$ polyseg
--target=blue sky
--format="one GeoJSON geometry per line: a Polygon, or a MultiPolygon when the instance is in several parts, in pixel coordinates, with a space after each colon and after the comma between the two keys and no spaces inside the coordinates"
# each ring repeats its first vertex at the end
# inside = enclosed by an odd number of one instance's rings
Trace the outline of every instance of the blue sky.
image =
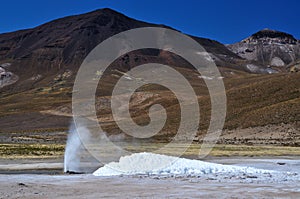
{"type": "Polygon", "coordinates": [[[1,2],[0,21],[0,32],[10,32],[16,30],[34,27],[54,19],[70,15],[78,14],[102,8],[108,7],[116,10],[130,17],[144,21],[168,25],[181,31],[192,35],[214,39],[224,43],[233,43],[238,41],[261,29],[268,28],[284,31],[294,35],[296,38],[300,39],[300,16],[299,11],[300,5],[300,1],[296,0],[287,0],[283,1],[269,0],[171,0],[73,0],[4,0],[1,2]]]}

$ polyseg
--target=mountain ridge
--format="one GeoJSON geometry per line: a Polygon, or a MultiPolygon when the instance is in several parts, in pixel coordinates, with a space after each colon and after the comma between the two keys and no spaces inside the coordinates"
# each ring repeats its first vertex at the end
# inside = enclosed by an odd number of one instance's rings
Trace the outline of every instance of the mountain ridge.
{"type": "MultiPolygon", "coordinates": [[[[133,19],[110,9],[100,9],[88,13],[61,18],[38,26],[34,28],[0,35],[0,64],[10,63],[9,71],[19,76],[19,80],[16,84],[15,88],[22,87],[31,87],[29,84],[27,80],[32,78],[39,82],[41,78],[35,78],[38,76],[52,76],[52,78],[63,70],[70,70],[75,73],[84,59],[93,48],[104,40],[118,33],[135,28],[144,27],[158,27],[171,28],[164,25],[147,23],[133,19]]],[[[222,44],[216,41],[204,38],[192,37],[198,42],[213,56],[217,65],[236,68],[239,68],[238,63],[243,62],[241,58],[229,50],[222,44]]],[[[171,56],[169,58],[170,64],[180,64],[184,67],[187,64],[171,56]]],[[[146,59],[153,59],[144,53],[142,56],[146,59]]],[[[161,59],[158,54],[158,59],[161,59]]],[[[129,58],[134,60],[134,57],[129,58]]]]}
{"type": "MultiPolygon", "coordinates": [[[[122,14],[115,14],[109,10],[98,10],[86,14],[73,16],[55,20],[31,29],[0,35],[0,83],[5,81],[5,86],[0,89],[0,132],[12,139],[18,140],[12,132],[50,132],[68,129],[72,116],[72,89],[77,70],[85,57],[100,42],[117,33],[134,28],[154,26],[155,27],[167,27],[167,26],[142,22],[129,18],[122,14]]],[[[222,142],[236,143],[241,138],[239,142],[245,144],[266,142],[276,144],[299,145],[300,97],[299,73],[287,73],[286,66],[268,66],[274,57],[279,57],[274,63],[284,61],[280,56],[281,51],[273,52],[279,45],[265,47],[271,51],[264,52],[264,45],[249,44],[241,42],[227,46],[213,40],[191,36],[202,45],[214,60],[220,71],[226,88],[228,112],[224,129],[232,131],[227,141],[222,142]],[[265,140],[255,139],[262,134],[264,127],[270,125],[272,126],[265,140]],[[242,58],[251,48],[258,49],[258,51],[252,51],[253,59],[242,58]],[[240,129],[250,128],[245,134],[244,138],[240,137],[240,129]],[[265,56],[263,60],[255,59],[258,55],[265,56]],[[243,48],[243,53],[235,52],[239,47],[243,48]],[[254,138],[249,140],[249,130],[254,138]],[[253,133],[252,127],[259,129],[253,133]],[[269,60],[268,54],[273,54],[269,60]]],[[[165,51],[146,50],[132,52],[118,58],[103,85],[108,88],[112,88],[115,82],[129,70],[128,66],[133,67],[146,63],[158,63],[171,65],[188,79],[195,90],[199,101],[202,116],[198,134],[199,137],[203,136],[210,120],[210,97],[203,77],[196,73],[185,60],[165,51]]],[[[171,93],[159,87],[151,86],[140,90],[132,98],[133,119],[140,124],[147,124],[149,120],[147,109],[154,104],[162,103],[171,117],[167,122],[163,137],[167,140],[176,127],[176,122],[180,121],[177,101],[171,93]]],[[[96,99],[97,114],[99,121],[107,133],[114,134],[121,132],[114,123],[110,108],[111,89],[103,89],[96,99]]]]}

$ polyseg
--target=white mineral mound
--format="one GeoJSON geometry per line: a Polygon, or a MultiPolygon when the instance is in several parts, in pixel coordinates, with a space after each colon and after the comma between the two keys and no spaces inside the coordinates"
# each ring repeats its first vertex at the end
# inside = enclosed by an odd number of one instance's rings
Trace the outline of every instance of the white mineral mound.
{"type": "Polygon", "coordinates": [[[100,168],[93,173],[93,175],[98,176],[106,176],[129,175],[145,174],[152,175],[201,175],[205,174],[226,173],[226,174],[231,173],[261,174],[271,173],[274,171],[258,169],[250,167],[245,167],[226,165],[211,163],[198,160],[194,160],[169,156],[150,153],[137,153],[129,156],[121,157],[119,162],[112,162],[100,168]]]}

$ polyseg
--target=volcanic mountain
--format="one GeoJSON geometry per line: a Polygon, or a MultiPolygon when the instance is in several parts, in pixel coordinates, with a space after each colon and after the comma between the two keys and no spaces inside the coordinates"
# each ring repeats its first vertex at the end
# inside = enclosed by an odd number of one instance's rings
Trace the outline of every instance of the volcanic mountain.
{"type": "Polygon", "coordinates": [[[268,29],[264,29],[237,43],[226,46],[231,50],[238,55],[248,60],[252,60],[258,62],[258,64],[273,68],[279,71],[284,71],[288,65],[292,65],[297,62],[300,58],[300,41],[296,39],[290,34],[278,31],[268,29]]]}
{"type": "MultiPolygon", "coordinates": [[[[72,118],[71,102],[73,93],[72,88],[77,71],[84,59],[93,48],[109,37],[126,30],[142,27],[159,27],[172,28],[167,26],[148,23],[136,20],[110,9],[102,9],[88,13],[55,20],[35,28],[8,33],[0,34],[0,141],[5,143],[18,142],[60,142],[64,137],[72,118]]],[[[219,68],[224,81],[227,95],[227,115],[222,143],[266,143],[295,145],[300,144],[299,124],[300,116],[300,73],[284,73],[286,67],[299,59],[299,42],[293,36],[275,31],[263,30],[238,43],[227,46],[213,40],[196,37],[191,37],[202,45],[214,60],[219,68]]],[[[215,77],[204,77],[199,74],[183,59],[165,51],[149,49],[130,52],[116,60],[111,67],[111,72],[103,82],[101,92],[97,90],[96,103],[97,115],[102,128],[110,134],[118,134],[122,133],[113,120],[110,104],[111,95],[113,86],[120,77],[127,74],[128,66],[134,67],[146,63],[158,63],[171,65],[186,77],[193,87],[200,103],[201,117],[198,134],[199,138],[204,135],[210,120],[210,97],[204,79],[211,80],[215,77]]],[[[169,117],[161,134],[165,140],[173,136],[180,121],[180,107],[173,93],[164,88],[152,85],[140,89],[131,97],[131,112],[134,122],[143,125],[149,123],[148,110],[154,104],[162,104],[165,108],[169,117]]],[[[128,77],[129,81],[133,81],[135,77],[128,77]]]]}
{"type": "MultiPolygon", "coordinates": [[[[144,27],[160,27],[171,28],[166,26],[153,24],[135,20],[113,10],[109,9],[101,9],[85,14],[67,17],[47,23],[32,29],[24,30],[0,35],[0,64],[10,64],[9,68],[6,69],[19,77],[19,81],[12,86],[14,90],[25,90],[32,87],[32,84],[39,84],[44,85],[50,82],[49,78],[54,78],[59,74],[66,72],[69,74],[76,72],[83,60],[91,50],[104,40],[120,32],[135,28],[144,27]]],[[[235,60],[242,61],[241,58],[229,50],[222,44],[216,41],[202,38],[192,37],[198,42],[213,56],[219,66],[225,66],[238,67],[235,60]]],[[[124,58],[122,62],[137,62],[139,60],[160,59],[168,59],[169,64],[175,64],[185,68],[186,63],[173,56],[160,55],[160,52],[150,50],[137,53],[134,53],[129,56],[124,58]],[[138,53],[140,58],[135,58],[138,53]]]]}

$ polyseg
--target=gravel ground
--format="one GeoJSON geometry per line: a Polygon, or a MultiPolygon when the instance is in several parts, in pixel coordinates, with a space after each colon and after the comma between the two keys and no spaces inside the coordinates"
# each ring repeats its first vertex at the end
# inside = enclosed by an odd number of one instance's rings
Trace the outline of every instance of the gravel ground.
{"type": "Polygon", "coordinates": [[[65,176],[33,175],[0,175],[0,181],[1,185],[0,192],[0,198],[26,198],[30,199],[37,198],[122,198],[208,198],[300,198],[300,192],[299,184],[291,183],[249,183],[240,183],[227,181],[223,182],[219,182],[215,180],[207,178],[200,179],[188,178],[167,178],[165,179],[145,177],[117,177],[105,178],[95,177],[91,175],[65,176]]]}
{"type": "MultiPolygon", "coordinates": [[[[27,199],[42,198],[122,198],[300,198],[300,178],[297,174],[289,177],[283,177],[279,179],[269,178],[263,178],[252,176],[212,175],[205,175],[193,177],[181,176],[137,176],[105,177],[96,177],[90,174],[82,175],[67,175],[59,174],[51,175],[42,173],[37,174],[29,170],[23,170],[23,173],[13,174],[4,173],[4,165],[0,165],[2,172],[0,176],[0,198],[23,198],[27,199]]],[[[271,169],[283,172],[300,173],[300,161],[298,157],[287,157],[276,159],[270,157],[268,158],[220,158],[208,160],[212,162],[235,165],[250,166],[255,166],[256,168],[271,169]]],[[[54,168],[59,168],[59,164],[52,161],[48,164],[54,168]]],[[[38,162],[33,162],[32,167],[38,166],[38,162]]],[[[29,167],[29,162],[23,165],[29,167]]]]}

